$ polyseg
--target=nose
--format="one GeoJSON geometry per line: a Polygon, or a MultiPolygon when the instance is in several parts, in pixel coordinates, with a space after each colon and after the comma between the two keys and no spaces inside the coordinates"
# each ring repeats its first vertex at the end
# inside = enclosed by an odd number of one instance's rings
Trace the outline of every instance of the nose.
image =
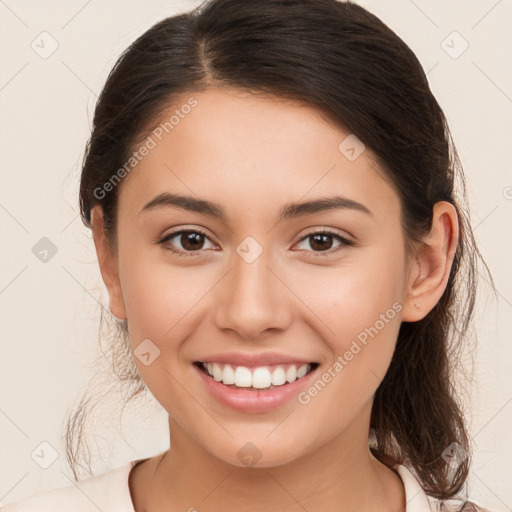
{"type": "Polygon", "coordinates": [[[236,252],[233,257],[233,265],[230,272],[224,277],[219,285],[214,317],[216,325],[219,329],[227,329],[235,331],[241,338],[254,340],[263,336],[266,330],[285,330],[292,318],[292,312],[290,300],[293,295],[287,287],[285,277],[271,260],[271,251],[264,250],[253,262],[248,262],[236,252]]]}

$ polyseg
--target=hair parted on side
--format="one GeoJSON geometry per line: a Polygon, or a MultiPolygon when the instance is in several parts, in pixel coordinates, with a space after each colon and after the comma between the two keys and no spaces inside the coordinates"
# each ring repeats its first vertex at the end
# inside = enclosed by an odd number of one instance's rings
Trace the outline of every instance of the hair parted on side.
{"type": "MultiPolygon", "coordinates": [[[[404,463],[417,474],[426,493],[443,501],[452,498],[462,490],[469,474],[470,456],[453,469],[441,455],[454,442],[465,452],[471,452],[457,377],[461,371],[459,354],[470,347],[467,335],[475,306],[478,260],[482,261],[493,285],[492,277],[477,247],[471,229],[464,175],[445,116],[431,91],[422,66],[410,48],[388,26],[364,8],[349,1],[323,0],[209,0],[190,12],[166,18],[152,26],[122,53],[109,75],[96,105],[91,136],[84,156],[80,187],[80,209],[83,222],[90,228],[91,208],[99,204],[103,210],[106,236],[115,249],[118,186],[107,193],[96,193],[129,159],[134,147],[147,135],[178,95],[203,91],[212,87],[233,87],[278,98],[300,100],[322,111],[341,127],[356,135],[368,147],[400,197],[402,208],[401,222],[410,255],[431,227],[433,205],[439,201],[448,201],[456,207],[459,223],[459,242],[445,292],[433,310],[417,323],[402,322],[392,362],[375,395],[370,424],[372,453],[387,466],[404,463]]],[[[116,375],[130,391],[129,399],[147,390],[130,355],[126,321],[112,342],[112,362],[125,368],[116,375]]],[[[75,475],[85,453],[84,424],[95,403],[83,400],[68,419],[66,434],[68,460],[75,475]]],[[[473,504],[464,501],[465,511],[473,504]]]]}

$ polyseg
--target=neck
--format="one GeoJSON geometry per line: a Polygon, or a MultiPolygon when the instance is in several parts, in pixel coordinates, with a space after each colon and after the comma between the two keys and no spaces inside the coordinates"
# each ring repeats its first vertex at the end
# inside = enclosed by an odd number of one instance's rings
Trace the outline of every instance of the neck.
{"type": "Polygon", "coordinates": [[[351,425],[349,432],[345,432],[319,447],[314,447],[308,452],[288,463],[272,467],[242,467],[231,465],[211,455],[192,437],[170,418],[171,448],[155,459],[147,479],[150,487],[142,490],[143,499],[136,500],[136,512],[176,511],[180,510],[205,512],[222,510],[226,512],[245,511],[278,510],[282,512],[295,512],[300,509],[312,512],[329,510],[366,512],[378,510],[382,512],[401,512],[405,510],[405,499],[403,485],[398,475],[375,459],[368,449],[368,435],[354,436],[355,432],[364,433],[360,425],[351,425]]]}

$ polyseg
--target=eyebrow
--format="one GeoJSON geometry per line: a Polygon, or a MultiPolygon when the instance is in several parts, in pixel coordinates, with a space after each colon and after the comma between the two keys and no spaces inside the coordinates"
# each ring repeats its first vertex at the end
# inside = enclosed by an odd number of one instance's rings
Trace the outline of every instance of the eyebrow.
{"type": "MultiPolygon", "coordinates": [[[[365,206],[358,202],[342,196],[333,196],[303,202],[289,203],[285,204],[281,209],[279,215],[279,220],[284,220],[322,213],[337,209],[348,209],[358,211],[373,216],[373,213],[365,206]]],[[[225,222],[227,221],[227,215],[223,207],[218,204],[205,200],[193,197],[176,194],[162,193],[155,197],[144,206],[139,214],[164,207],[176,207],[190,211],[211,216],[225,222]]]]}

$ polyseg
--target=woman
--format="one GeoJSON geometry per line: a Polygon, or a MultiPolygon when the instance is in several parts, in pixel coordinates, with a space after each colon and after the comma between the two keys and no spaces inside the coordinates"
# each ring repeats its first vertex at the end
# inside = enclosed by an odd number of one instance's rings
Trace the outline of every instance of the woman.
{"type": "MultiPolygon", "coordinates": [[[[469,473],[470,453],[467,431],[454,389],[453,356],[462,344],[474,307],[477,248],[458,194],[464,197],[464,180],[444,115],[431,91],[419,61],[403,41],[376,17],[356,4],[331,0],[212,0],[189,13],[164,19],[138,38],[121,57],[110,74],[96,106],[93,129],[83,164],[80,191],[81,218],[92,231],[102,277],[109,293],[109,306],[124,335],[116,350],[131,349],[122,363],[136,396],[147,388],[169,414],[170,448],[157,456],[138,460],[82,482],[80,487],[59,488],[6,507],[5,512],[28,510],[129,510],[133,511],[328,510],[388,511],[477,510],[476,506],[459,498],[469,473]],[[461,191],[454,187],[459,172],[461,191]]],[[[75,474],[80,459],[75,442],[81,431],[82,407],[68,423],[69,457],[75,474]]]]}

